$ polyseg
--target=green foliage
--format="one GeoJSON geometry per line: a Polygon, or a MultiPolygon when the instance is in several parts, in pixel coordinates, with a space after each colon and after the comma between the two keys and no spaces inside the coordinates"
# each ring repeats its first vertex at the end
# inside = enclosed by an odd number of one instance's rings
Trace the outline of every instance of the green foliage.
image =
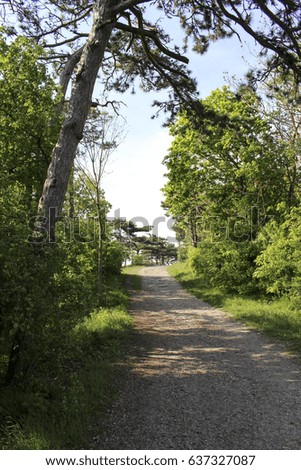
{"type": "Polygon", "coordinates": [[[0,159],[2,168],[1,185],[19,182],[23,184],[27,191],[27,203],[31,208],[31,197],[35,201],[41,190],[41,186],[44,180],[50,157],[50,153],[56,138],[60,121],[56,116],[55,101],[56,86],[53,79],[49,76],[46,65],[39,62],[38,58],[44,55],[43,49],[30,40],[22,36],[18,37],[8,45],[0,30],[0,159]]]}
{"type": "Polygon", "coordinates": [[[285,176],[283,156],[273,135],[270,124],[260,116],[257,109],[259,102],[255,94],[247,89],[241,89],[240,94],[232,92],[228,87],[215,91],[202,102],[210,117],[196,127],[191,117],[184,112],[170,131],[175,137],[168,155],[164,161],[168,170],[168,182],[164,189],[165,198],[164,205],[177,218],[179,223],[187,227],[215,216],[219,217],[221,221],[233,217],[237,218],[241,217],[245,218],[252,207],[257,207],[262,216],[275,215],[274,204],[281,201],[286,194],[285,176]]]}
{"type": "Polygon", "coordinates": [[[151,233],[152,226],[147,226],[139,227],[131,221],[116,219],[112,222],[112,226],[114,229],[115,235],[123,245],[125,250],[126,259],[129,259],[133,265],[167,264],[173,261],[177,258],[177,249],[173,243],[168,242],[168,240],[151,233]]]}
{"type": "Polygon", "coordinates": [[[132,256],[132,264],[135,266],[139,266],[147,264],[145,259],[143,255],[136,255],[132,256]]]}
{"type": "Polygon", "coordinates": [[[256,255],[256,246],[252,243],[237,244],[226,241],[219,243],[205,242],[200,244],[198,248],[194,248],[190,250],[188,259],[194,271],[197,275],[203,275],[207,280],[210,285],[241,293],[250,292],[256,290],[256,285],[252,277],[254,270],[254,262],[256,255]]]}
{"type": "Polygon", "coordinates": [[[301,261],[301,215],[300,208],[291,211],[282,224],[278,225],[274,222],[270,222],[262,232],[259,238],[263,246],[263,250],[256,260],[257,268],[253,276],[259,280],[260,284],[267,293],[272,293],[279,296],[287,294],[300,301],[301,261]]]}
{"type": "Polygon", "coordinates": [[[82,350],[88,352],[87,349],[95,342],[97,343],[99,348],[102,348],[104,343],[109,341],[111,339],[117,339],[119,334],[123,335],[124,331],[129,330],[132,324],[131,318],[122,307],[111,309],[113,310],[105,309],[100,309],[94,311],[80,323],[75,327],[74,334],[82,343],[82,350]]]}
{"type": "Polygon", "coordinates": [[[43,51],[34,42],[23,37],[19,37],[7,44],[1,31],[0,38],[0,156],[2,171],[0,177],[0,258],[1,262],[0,275],[1,282],[0,311],[1,340],[0,345],[3,360],[2,367],[7,369],[6,381],[11,381],[15,375],[18,381],[25,381],[31,370],[35,370],[44,339],[45,356],[48,354],[48,335],[55,322],[56,301],[54,297],[52,314],[47,296],[53,297],[54,288],[53,277],[57,264],[57,253],[35,249],[27,242],[31,229],[30,218],[37,202],[49,160],[50,152],[56,137],[59,121],[56,116],[55,85],[45,66],[38,61],[38,57],[43,55],[43,51]]]}
{"type": "Polygon", "coordinates": [[[66,330],[64,335],[50,333],[53,348],[56,352],[58,362],[54,363],[53,357],[43,355],[44,362],[28,382],[26,387],[3,390],[1,394],[0,418],[1,426],[1,448],[18,449],[61,449],[86,447],[95,415],[101,412],[117,392],[112,383],[112,377],[116,372],[114,364],[121,359],[126,335],[132,326],[132,319],[126,312],[127,298],[120,279],[106,296],[111,298],[113,304],[118,299],[120,303],[116,308],[101,308],[81,319],[70,329],[66,330]]]}
{"type": "Polygon", "coordinates": [[[150,236],[143,236],[137,237],[135,235],[132,239],[132,249],[136,254],[131,256],[132,264],[137,265],[167,264],[177,259],[177,250],[174,244],[170,243],[165,238],[159,237],[155,235],[150,236]]]}
{"type": "Polygon", "coordinates": [[[266,112],[254,91],[246,87],[239,88],[235,93],[226,87],[214,91],[209,97],[202,101],[206,114],[202,123],[197,123],[185,112],[180,114],[177,121],[171,128],[174,139],[169,153],[165,159],[168,181],[164,189],[165,198],[164,205],[176,219],[176,230],[184,247],[191,245],[196,249],[188,251],[187,256],[195,272],[204,276],[209,284],[240,293],[255,292],[261,289],[269,293],[297,295],[300,278],[297,260],[299,255],[298,243],[290,231],[289,227],[296,233],[295,216],[289,214],[293,206],[300,204],[299,183],[301,175],[298,164],[300,145],[296,129],[299,117],[295,115],[290,100],[297,105],[296,88],[290,94],[279,78],[272,99],[275,109],[266,112]],[[277,104],[281,109],[281,113],[277,112],[277,104]]]}
{"type": "Polygon", "coordinates": [[[121,243],[116,240],[113,240],[105,245],[104,254],[105,272],[109,275],[120,274],[121,270],[122,263],[125,257],[125,248],[121,243]]]}
{"type": "MultiPolygon", "coordinates": [[[[128,300],[119,275],[124,254],[120,243],[112,239],[110,231],[106,235],[103,261],[105,274],[103,308],[96,311],[98,248],[98,233],[94,218],[97,215],[87,187],[80,180],[74,185],[73,204],[78,212],[72,217],[63,216],[58,224],[57,243],[47,246],[31,243],[31,236],[37,219],[32,216],[35,212],[60,121],[57,115],[57,101],[59,97],[54,82],[39,59],[44,53],[42,49],[26,38],[19,37],[7,45],[2,34],[0,40],[0,158],[3,171],[0,176],[0,393],[1,447],[18,449],[77,448],[82,446],[94,416],[116,392],[112,386],[113,362],[121,356],[126,331],[130,328],[131,321],[125,310],[128,300]]],[[[109,205],[101,192],[103,211],[105,215],[109,205]]]]}
{"type": "Polygon", "coordinates": [[[97,262],[97,256],[95,248],[89,243],[73,241],[65,244],[59,244],[58,248],[61,256],[60,264],[57,269],[54,275],[54,279],[56,288],[56,296],[58,299],[58,306],[64,318],[73,318],[75,322],[78,318],[77,315],[81,316],[90,311],[95,305],[95,297],[97,290],[96,282],[97,262]]]}

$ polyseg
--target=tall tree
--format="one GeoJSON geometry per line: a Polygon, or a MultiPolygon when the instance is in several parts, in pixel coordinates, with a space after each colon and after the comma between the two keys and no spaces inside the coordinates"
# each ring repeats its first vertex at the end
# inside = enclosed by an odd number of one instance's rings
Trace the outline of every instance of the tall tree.
{"type": "Polygon", "coordinates": [[[171,130],[175,137],[165,161],[168,171],[168,182],[164,188],[165,198],[164,205],[182,228],[190,235],[189,244],[199,248],[193,262],[198,270],[205,270],[212,283],[234,287],[252,285],[252,274],[255,268],[254,262],[259,250],[253,243],[260,229],[271,217],[279,218],[278,204],[286,199],[290,183],[286,174],[286,166],[289,162],[288,156],[274,129],[272,123],[260,113],[260,100],[253,90],[243,87],[235,93],[225,86],[222,90],[216,90],[203,101],[204,108],[208,110],[208,116],[197,129],[192,117],[183,112],[171,130]],[[211,110],[212,118],[208,118],[211,110]]]}
{"type": "Polygon", "coordinates": [[[164,160],[168,170],[169,181],[165,187],[165,206],[170,209],[173,216],[185,218],[187,222],[192,223],[194,214],[198,220],[207,214],[227,218],[245,214],[253,206],[260,208],[262,216],[269,216],[275,213],[275,205],[285,199],[290,182],[285,177],[287,158],[273,128],[273,123],[263,117],[259,111],[261,104],[259,99],[253,91],[247,88],[242,88],[236,93],[225,87],[220,90],[216,90],[203,101],[203,106],[213,117],[208,117],[197,129],[190,116],[183,112],[171,128],[171,132],[175,137],[168,155],[164,160]]]}
{"type": "Polygon", "coordinates": [[[287,196],[285,201],[286,209],[289,211],[291,207],[298,205],[300,203],[301,175],[300,169],[301,149],[301,85],[292,72],[288,72],[278,68],[272,73],[266,81],[259,86],[259,90],[263,93],[263,106],[262,110],[271,123],[275,134],[280,144],[282,144],[283,152],[286,157],[284,162],[286,175],[287,187],[287,196]]]}
{"type": "Polygon", "coordinates": [[[107,203],[104,197],[104,192],[102,188],[102,181],[110,157],[121,142],[123,137],[123,129],[117,119],[117,115],[114,116],[105,111],[99,112],[94,110],[86,123],[83,139],[78,149],[77,157],[75,163],[75,174],[85,185],[95,208],[98,231],[98,304],[101,306],[103,286],[103,271],[104,245],[107,235],[107,225],[106,221],[107,209],[107,203]]]}
{"type": "Polygon", "coordinates": [[[44,217],[44,228],[49,237],[49,231],[54,230],[56,217],[61,211],[77,147],[82,135],[85,121],[90,108],[95,81],[101,67],[111,85],[122,91],[130,86],[136,77],[140,77],[146,90],[153,89],[171,88],[173,92],[171,99],[163,105],[164,110],[171,111],[174,105],[185,101],[200,109],[196,104],[195,97],[196,84],[189,76],[185,66],[188,61],[180,53],[178,47],[169,47],[170,38],[158,25],[147,20],[148,5],[163,9],[167,18],[179,17],[187,36],[193,38],[195,50],[203,52],[211,41],[234,34],[240,34],[236,27],[241,27],[261,45],[264,51],[274,51],[277,62],[282,61],[300,75],[300,14],[301,8],[298,0],[281,1],[209,0],[203,1],[193,0],[187,1],[111,0],[94,0],[92,5],[86,1],[58,2],[54,0],[32,2],[28,0],[21,2],[11,0],[1,8],[10,8],[22,23],[22,30],[42,43],[51,50],[51,57],[59,55],[54,50],[67,44],[77,44],[77,48],[68,54],[61,76],[62,89],[67,90],[67,84],[77,63],[68,113],[62,126],[59,139],[53,151],[38,209],[44,217]],[[93,19],[89,34],[83,33],[80,26],[89,19],[93,12],[93,19]],[[257,20],[260,14],[265,23],[264,29],[257,20]],[[56,214],[52,219],[50,215],[52,207],[56,214]],[[83,36],[87,41],[80,45],[83,36]],[[48,216],[51,220],[46,223],[48,216]]]}
{"type": "Polygon", "coordinates": [[[47,67],[37,59],[45,54],[42,47],[36,45],[34,41],[23,37],[18,37],[11,41],[6,41],[4,33],[0,31],[0,158],[2,171],[1,178],[1,187],[19,183],[25,191],[26,204],[30,210],[37,204],[37,198],[41,190],[50,159],[50,153],[58,134],[60,122],[55,122],[55,105],[54,96],[56,89],[54,81],[47,71],[47,67]]]}

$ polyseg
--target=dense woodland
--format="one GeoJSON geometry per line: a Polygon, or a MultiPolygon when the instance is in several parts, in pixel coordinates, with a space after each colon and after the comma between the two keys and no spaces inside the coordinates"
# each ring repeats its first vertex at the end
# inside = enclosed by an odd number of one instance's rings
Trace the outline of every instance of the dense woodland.
{"type": "Polygon", "coordinates": [[[10,0],[0,3],[2,26],[0,30],[0,218],[0,384],[1,390],[0,413],[1,442],[2,448],[83,448],[93,415],[107,405],[107,397],[114,394],[111,378],[132,320],[127,313],[127,296],[120,273],[122,264],[129,260],[133,263],[170,263],[178,257],[174,245],[150,234],[151,227],[138,227],[124,220],[108,221],[106,217],[110,204],[102,189],[102,179],[108,159],[123,137],[118,122],[118,103],[110,99],[110,90],[122,92],[139,86],[144,92],[166,90],[169,98],[154,103],[157,113],[164,112],[174,140],[165,161],[169,179],[164,189],[164,206],[175,219],[181,259],[188,258],[196,273],[204,274],[209,284],[244,293],[261,293],[281,296],[289,294],[297,306],[300,299],[300,125],[301,30],[299,1],[152,1],[142,0],[48,1],[10,0]],[[210,50],[210,42],[241,33],[242,28],[262,47],[260,69],[251,71],[245,83],[215,91],[201,102],[198,98],[198,85],[188,68],[185,54],[190,46],[200,54],[210,50]],[[184,35],[184,44],[177,44],[160,25],[160,17],[180,22],[184,35]],[[97,82],[101,92],[98,97],[93,93],[97,82]]]}

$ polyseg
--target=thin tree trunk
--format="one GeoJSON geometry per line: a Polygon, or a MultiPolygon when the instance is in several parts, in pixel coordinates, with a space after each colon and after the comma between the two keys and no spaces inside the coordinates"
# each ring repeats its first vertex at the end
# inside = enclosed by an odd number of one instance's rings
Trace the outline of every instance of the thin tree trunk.
{"type": "Polygon", "coordinates": [[[98,306],[100,307],[102,303],[103,297],[103,244],[102,229],[102,225],[100,222],[99,227],[99,233],[98,254],[98,306]]]}
{"type": "Polygon", "coordinates": [[[76,152],[77,147],[82,137],[84,127],[91,103],[93,91],[98,72],[113,28],[115,19],[113,13],[113,8],[116,4],[116,0],[99,0],[95,2],[94,13],[94,19],[90,34],[86,44],[83,49],[70,99],[70,108],[68,116],[63,123],[58,141],[52,153],[51,162],[49,166],[38,208],[39,213],[44,217],[43,222],[42,230],[46,235],[46,241],[50,242],[54,241],[55,227],[55,223],[61,212],[76,152]]]}
{"type": "Polygon", "coordinates": [[[15,335],[13,341],[10,352],[8,364],[5,379],[5,385],[10,385],[13,381],[17,373],[18,368],[19,368],[21,356],[21,345],[23,341],[23,336],[20,330],[18,330],[15,335]]]}
{"type": "Polygon", "coordinates": [[[98,306],[100,307],[102,303],[103,297],[103,242],[105,231],[105,227],[102,218],[103,215],[101,206],[100,199],[99,191],[97,189],[97,203],[98,225],[99,235],[98,242],[98,306]]]}
{"type": "Polygon", "coordinates": [[[74,196],[75,192],[74,185],[74,167],[72,167],[69,184],[69,218],[71,219],[70,222],[71,224],[71,220],[73,220],[75,215],[74,196]]]}
{"type": "Polygon", "coordinates": [[[193,247],[197,247],[198,243],[197,226],[197,225],[195,221],[196,220],[190,219],[189,223],[190,225],[190,234],[192,242],[193,247]]]}

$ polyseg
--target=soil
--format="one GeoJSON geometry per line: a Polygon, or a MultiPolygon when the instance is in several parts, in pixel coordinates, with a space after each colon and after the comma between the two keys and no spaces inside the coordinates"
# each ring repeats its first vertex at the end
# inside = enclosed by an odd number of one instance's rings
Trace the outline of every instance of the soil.
{"type": "Polygon", "coordinates": [[[301,449],[301,364],[299,359],[288,354],[284,346],[232,319],[225,313],[196,298],[181,288],[177,281],[168,275],[165,267],[148,267],[142,269],[142,291],[133,293],[131,307],[136,327],[132,337],[125,380],[121,380],[122,388],[119,398],[101,421],[102,433],[95,437],[92,448],[97,449],[238,449],[301,449]]]}

